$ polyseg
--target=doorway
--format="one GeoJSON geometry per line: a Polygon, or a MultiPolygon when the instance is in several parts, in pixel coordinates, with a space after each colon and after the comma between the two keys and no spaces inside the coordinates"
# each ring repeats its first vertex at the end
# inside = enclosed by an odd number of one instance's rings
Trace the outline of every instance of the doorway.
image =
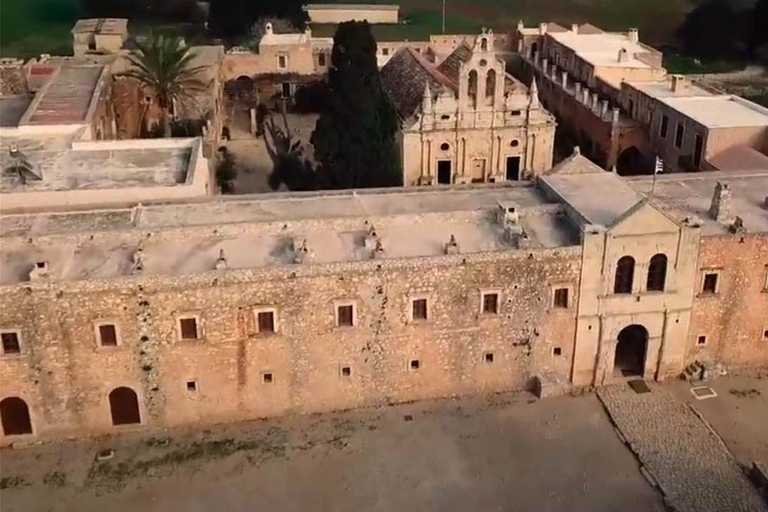
{"type": "Polygon", "coordinates": [[[451,184],[452,164],[451,160],[438,160],[437,165],[437,180],[438,184],[451,184]]]}
{"type": "Polygon", "coordinates": [[[635,376],[643,376],[645,368],[645,364],[648,340],[648,332],[643,326],[634,324],[626,327],[619,333],[614,362],[614,373],[624,377],[635,376]]]}
{"type": "Polygon", "coordinates": [[[485,181],[485,177],[486,159],[474,159],[473,162],[472,173],[472,177],[471,181],[474,183],[481,183],[485,181]]]}
{"type": "Polygon", "coordinates": [[[126,387],[118,387],[109,394],[109,401],[112,420],[113,425],[137,424],[141,422],[137,393],[131,389],[126,387]]]}
{"type": "Polygon", "coordinates": [[[32,434],[32,429],[28,406],[23,399],[16,397],[9,397],[0,401],[0,417],[2,424],[3,433],[8,436],[15,435],[32,434]]]}
{"type": "Polygon", "coordinates": [[[506,179],[509,181],[520,181],[520,156],[508,156],[506,160],[506,179]]]}
{"type": "Polygon", "coordinates": [[[283,82],[281,85],[281,94],[282,98],[286,99],[290,99],[292,97],[291,90],[291,84],[288,82],[283,82]]]}

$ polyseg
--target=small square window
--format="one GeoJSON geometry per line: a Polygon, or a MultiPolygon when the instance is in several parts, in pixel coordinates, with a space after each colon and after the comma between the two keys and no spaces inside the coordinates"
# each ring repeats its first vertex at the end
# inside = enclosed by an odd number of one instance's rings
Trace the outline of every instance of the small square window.
{"type": "Polygon", "coordinates": [[[342,366],[341,371],[341,376],[344,377],[350,377],[351,375],[351,367],[349,366],[342,366]]]}
{"type": "Polygon", "coordinates": [[[569,292],[568,288],[559,288],[555,290],[554,295],[553,304],[555,308],[568,308],[569,302],[569,292]]]}
{"type": "Polygon", "coordinates": [[[702,293],[709,294],[713,294],[717,292],[718,274],[716,273],[706,273],[704,277],[702,288],[702,293]]]}
{"type": "Polygon", "coordinates": [[[182,339],[198,339],[198,334],[197,319],[192,317],[188,317],[179,319],[180,333],[182,339]]]}
{"type": "Polygon", "coordinates": [[[412,302],[412,316],[413,320],[426,320],[428,317],[428,306],[426,297],[419,299],[414,299],[412,302]]]}
{"type": "Polygon", "coordinates": [[[265,384],[270,384],[274,382],[274,377],[272,373],[270,372],[264,372],[262,375],[262,382],[265,384]]]}
{"type": "Polygon", "coordinates": [[[186,388],[188,392],[197,392],[197,385],[196,381],[192,380],[186,382],[186,388]]]}
{"type": "Polygon", "coordinates": [[[261,311],[257,313],[258,331],[260,333],[275,333],[274,311],[261,311]]]}
{"type": "Polygon", "coordinates": [[[489,364],[494,362],[494,354],[491,352],[486,352],[484,355],[484,359],[485,363],[489,363],[489,364]]]}
{"type": "Polygon", "coordinates": [[[350,327],[354,325],[354,305],[342,305],[337,307],[337,326],[346,326],[350,327]]]}
{"type": "Polygon", "coordinates": [[[420,361],[417,359],[415,359],[410,361],[409,366],[410,370],[415,371],[419,370],[420,368],[420,361]]]}
{"type": "Polygon", "coordinates": [[[8,331],[6,332],[2,332],[0,336],[2,340],[2,354],[20,354],[20,347],[19,334],[16,332],[8,331]]]}
{"type": "Polygon", "coordinates": [[[389,54],[389,48],[384,48],[382,49],[382,53],[384,56],[388,56],[389,54]]]}
{"type": "Polygon", "coordinates": [[[562,351],[561,347],[554,347],[553,350],[553,355],[556,356],[560,356],[562,355],[562,351]]]}
{"type": "Polygon", "coordinates": [[[698,336],[697,337],[697,345],[705,345],[707,341],[707,339],[706,335],[700,335],[698,336]]]}
{"type": "Polygon", "coordinates": [[[100,345],[105,347],[112,346],[117,346],[117,335],[116,326],[112,324],[103,324],[98,326],[99,337],[100,345]]]}
{"type": "Polygon", "coordinates": [[[499,310],[499,293],[484,293],[482,296],[482,312],[485,314],[498,314],[499,310]]]}

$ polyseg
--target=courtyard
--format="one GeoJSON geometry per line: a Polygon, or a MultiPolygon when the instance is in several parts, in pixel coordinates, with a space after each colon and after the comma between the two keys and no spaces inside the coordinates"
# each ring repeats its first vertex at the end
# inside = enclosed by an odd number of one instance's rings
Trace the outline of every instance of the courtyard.
{"type": "MultiPolygon", "coordinates": [[[[470,398],[437,400],[335,413],[221,425],[202,430],[135,431],[89,440],[56,442],[2,450],[2,511],[185,510],[191,512],[211,510],[410,510],[665,511],[663,494],[642,473],[639,462],[618,436],[602,403],[595,394],[538,400],[526,393],[509,393],[470,398]]],[[[743,466],[768,455],[768,443],[764,428],[768,418],[768,373],[726,377],[708,383],[719,395],[709,400],[695,400],[687,382],[672,382],[658,387],[681,407],[690,402],[715,429],[743,466]]]]}

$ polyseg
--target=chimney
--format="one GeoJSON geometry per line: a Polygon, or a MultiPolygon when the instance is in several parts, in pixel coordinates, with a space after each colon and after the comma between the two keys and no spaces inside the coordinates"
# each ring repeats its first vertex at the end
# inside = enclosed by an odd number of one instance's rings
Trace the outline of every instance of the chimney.
{"type": "Polygon", "coordinates": [[[46,278],[49,276],[49,269],[47,261],[39,261],[34,264],[32,269],[29,274],[29,280],[34,281],[46,278]]]}
{"type": "Polygon", "coordinates": [[[726,222],[732,219],[731,204],[731,191],[728,185],[718,181],[715,187],[711,205],[709,211],[711,218],[719,222],[726,222]]]}
{"type": "Polygon", "coordinates": [[[273,26],[271,22],[267,22],[265,26],[265,31],[266,35],[272,35],[273,33],[273,26]]]}
{"type": "Polygon", "coordinates": [[[445,248],[445,254],[448,255],[460,254],[460,249],[453,233],[450,237],[450,241],[446,243],[445,248]]]}
{"type": "Polygon", "coordinates": [[[677,93],[682,92],[685,88],[686,83],[685,80],[685,76],[676,74],[672,76],[671,88],[673,93],[677,93]]]}
{"type": "Polygon", "coordinates": [[[571,27],[571,32],[575,34],[578,34],[578,24],[573,23],[571,27]]]}
{"type": "Polygon", "coordinates": [[[637,28],[632,28],[628,30],[627,36],[630,42],[634,43],[638,43],[639,41],[639,32],[637,28]]]}
{"type": "Polygon", "coordinates": [[[223,270],[228,268],[228,264],[226,258],[225,259],[225,254],[223,249],[220,249],[219,255],[217,259],[214,264],[214,269],[217,270],[223,270]]]}
{"type": "Polygon", "coordinates": [[[627,62],[628,62],[629,58],[628,52],[625,48],[621,48],[618,52],[618,62],[622,63],[627,62]]]}
{"type": "Polygon", "coordinates": [[[539,28],[539,34],[542,35],[546,34],[547,30],[547,23],[540,23],[539,28]]]}
{"type": "Polygon", "coordinates": [[[517,28],[518,32],[523,32],[521,31],[525,28],[523,20],[519,20],[517,24],[517,28]]]}

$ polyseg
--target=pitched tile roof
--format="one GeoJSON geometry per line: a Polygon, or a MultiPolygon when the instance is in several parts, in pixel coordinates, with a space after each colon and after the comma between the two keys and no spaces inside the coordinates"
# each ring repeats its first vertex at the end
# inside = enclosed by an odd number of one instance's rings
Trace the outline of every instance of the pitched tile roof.
{"type": "Polygon", "coordinates": [[[455,91],[457,86],[411,48],[406,47],[401,49],[393,56],[381,70],[382,85],[401,117],[405,119],[412,116],[421,103],[426,83],[428,83],[432,91],[438,91],[445,87],[455,91]]]}
{"type": "Polygon", "coordinates": [[[472,51],[466,42],[461,42],[452,53],[441,62],[441,63],[436,69],[455,84],[458,84],[459,80],[459,72],[461,64],[470,60],[472,56],[472,51]]]}

